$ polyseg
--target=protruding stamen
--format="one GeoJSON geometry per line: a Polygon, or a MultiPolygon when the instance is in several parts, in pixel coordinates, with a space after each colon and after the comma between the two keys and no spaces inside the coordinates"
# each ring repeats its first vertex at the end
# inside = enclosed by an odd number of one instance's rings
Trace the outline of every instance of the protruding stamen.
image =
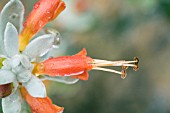
{"type": "Polygon", "coordinates": [[[91,63],[90,63],[93,67],[93,69],[98,70],[100,70],[110,72],[116,73],[121,75],[121,78],[124,78],[122,79],[126,78],[127,75],[126,70],[128,67],[133,67],[133,68],[135,71],[138,70],[138,64],[139,60],[136,56],[134,59],[134,61],[127,61],[123,60],[117,61],[109,61],[105,60],[93,59],[95,60],[91,63]],[[122,72],[118,71],[112,69],[102,68],[100,67],[105,67],[107,66],[122,66],[122,71],[120,71],[122,72]]]}

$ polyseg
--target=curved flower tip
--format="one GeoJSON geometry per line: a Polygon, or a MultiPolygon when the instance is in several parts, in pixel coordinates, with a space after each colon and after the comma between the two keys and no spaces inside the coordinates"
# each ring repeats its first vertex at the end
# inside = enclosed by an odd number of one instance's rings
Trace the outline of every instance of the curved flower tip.
{"type": "Polygon", "coordinates": [[[25,23],[24,24],[24,28],[21,33],[19,37],[20,49],[20,51],[23,51],[31,38],[46,24],[47,24],[47,22],[54,20],[65,8],[66,7],[64,2],[61,0],[39,0],[34,6],[33,10],[32,11],[28,17],[25,23]]]}
{"type": "Polygon", "coordinates": [[[30,95],[29,94],[26,90],[25,88],[21,88],[21,91],[22,95],[25,99],[29,105],[33,113],[62,113],[64,109],[63,107],[60,107],[53,104],[52,103],[51,99],[49,97],[41,98],[35,98],[30,95]]]}

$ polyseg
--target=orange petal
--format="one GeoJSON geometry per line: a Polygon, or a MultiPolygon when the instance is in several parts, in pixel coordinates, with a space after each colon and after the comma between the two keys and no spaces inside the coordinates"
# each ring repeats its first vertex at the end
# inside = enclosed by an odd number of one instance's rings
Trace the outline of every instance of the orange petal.
{"type": "Polygon", "coordinates": [[[29,94],[26,90],[27,89],[23,88],[21,89],[22,95],[27,102],[31,109],[33,113],[62,113],[64,109],[63,107],[58,107],[60,106],[53,105],[51,99],[49,97],[43,98],[35,98],[30,95],[29,94]]]}
{"type": "Polygon", "coordinates": [[[44,26],[48,23],[47,22],[54,20],[65,8],[65,3],[60,0],[39,0],[34,6],[33,10],[32,11],[28,17],[25,23],[24,24],[24,28],[21,33],[19,37],[20,49],[20,51],[23,51],[31,38],[44,26]]]}
{"type": "Polygon", "coordinates": [[[66,7],[64,2],[60,2],[57,9],[55,11],[54,15],[51,20],[55,19],[65,8],[66,7]]]}
{"type": "Polygon", "coordinates": [[[78,53],[74,55],[78,55],[83,57],[86,57],[87,53],[86,49],[84,48],[78,53]]]}
{"type": "Polygon", "coordinates": [[[89,76],[88,72],[86,70],[84,73],[79,75],[71,76],[73,78],[77,78],[81,80],[88,80],[89,76]]]}

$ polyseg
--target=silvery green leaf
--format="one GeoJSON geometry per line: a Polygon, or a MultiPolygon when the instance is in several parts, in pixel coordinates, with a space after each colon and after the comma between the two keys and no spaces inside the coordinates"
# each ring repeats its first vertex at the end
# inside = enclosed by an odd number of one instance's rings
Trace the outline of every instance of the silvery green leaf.
{"type": "Polygon", "coordinates": [[[51,34],[47,34],[47,35],[40,36],[35,39],[29,43],[25,50],[22,52],[25,54],[31,58],[31,59],[42,56],[43,55],[48,52],[51,47],[52,47],[55,40],[53,39],[55,39],[55,35],[51,34]]]}
{"type": "Polygon", "coordinates": [[[4,84],[11,83],[11,82],[16,81],[16,77],[11,71],[7,70],[2,70],[1,68],[0,73],[0,84],[4,84]]]}
{"type": "Polygon", "coordinates": [[[17,92],[18,86],[19,85],[17,80],[16,80],[14,81],[13,82],[13,90],[12,94],[15,93],[16,90],[17,92]]]}
{"type": "Polygon", "coordinates": [[[27,57],[23,55],[22,59],[21,57],[21,62],[24,67],[26,68],[30,66],[30,62],[28,58],[27,57]]]}
{"type": "Polygon", "coordinates": [[[32,113],[30,108],[28,104],[27,104],[25,100],[22,101],[22,106],[21,113],[32,113]]]}
{"type": "Polygon", "coordinates": [[[10,0],[4,7],[1,12],[0,19],[0,27],[1,25],[0,30],[0,32],[4,32],[6,25],[8,22],[12,23],[15,27],[16,25],[16,27],[19,33],[21,31],[23,22],[24,14],[24,7],[20,0],[10,0]]]}
{"type": "Polygon", "coordinates": [[[1,12],[0,17],[0,53],[1,55],[5,55],[4,46],[3,40],[4,38],[4,33],[6,26],[7,23],[10,22],[17,28],[17,29],[19,33],[22,28],[23,19],[24,11],[24,7],[22,3],[21,4],[20,0],[10,0],[4,7],[1,12]]]}
{"type": "Polygon", "coordinates": [[[27,56],[22,55],[21,62],[21,63],[23,66],[24,67],[27,69],[32,71],[33,67],[33,64],[31,64],[27,56]]]}
{"type": "Polygon", "coordinates": [[[3,113],[20,113],[21,109],[21,104],[22,98],[20,94],[19,89],[15,91],[16,92],[7,97],[2,99],[2,105],[3,113]]]}
{"type": "Polygon", "coordinates": [[[42,98],[46,97],[46,89],[44,85],[41,80],[36,77],[32,75],[32,79],[31,77],[30,81],[26,82],[28,83],[23,83],[23,84],[31,96],[36,97],[42,98]]]}
{"type": "Polygon", "coordinates": [[[14,68],[19,67],[17,66],[21,65],[21,59],[20,55],[16,55],[13,57],[12,58],[10,62],[11,67],[14,68]]]}
{"type": "Polygon", "coordinates": [[[17,75],[17,80],[22,83],[28,82],[30,80],[32,76],[31,72],[28,70],[26,70],[22,72],[17,75]]]}
{"type": "Polygon", "coordinates": [[[4,45],[6,52],[9,57],[11,57],[17,54],[18,54],[19,47],[18,38],[18,34],[17,30],[14,25],[8,22],[6,26],[6,28],[4,34],[4,45]]]}
{"type": "Polygon", "coordinates": [[[78,82],[79,79],[77,79],[65,76],[59,76],[53,77],[46,75],[41,75],[40,78],[42,80],[47,80],[56,81],[61,83],[70,84],[76,84],[74,83],[78,82]]]}

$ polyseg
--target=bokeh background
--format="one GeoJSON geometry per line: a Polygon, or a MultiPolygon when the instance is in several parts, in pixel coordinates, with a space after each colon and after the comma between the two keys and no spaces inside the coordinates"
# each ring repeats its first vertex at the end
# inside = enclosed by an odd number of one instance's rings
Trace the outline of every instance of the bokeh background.
{"type": "MultiPolygon", "coordinates": [[[[89,71],[90,77],[88,81],[80,81],[73,85],[66,85],[61,83],[51,82],[47,85],[48,94],[52,99],[55,104],[66,107],[64,113],[170,113],[170,45],[170,0],[65,0],[67,7],[63,13],[54,21],[48,24],[47,27],[52,27],[58,30],[62,35],[60,48],[55,50],[52,55],[55,56],[72,55],[78,52],[83,48],[87,48],[88,55],[94,58],[112,60],[120,60],[124,59],[128,60],[132,60],[134,56],[138,56],[140,59],[140,70],[136,72],[129,68],[127,77],[124,81],[116,74],[98,71],[89,71]]],[[[27,17],[33,6],[33,4],[38,0],[20,0],[24,3],[26,10],[25,17],[27,17]]],[[[7,1],[8,0],[0,0],[0,10],[7,1]]]]}

